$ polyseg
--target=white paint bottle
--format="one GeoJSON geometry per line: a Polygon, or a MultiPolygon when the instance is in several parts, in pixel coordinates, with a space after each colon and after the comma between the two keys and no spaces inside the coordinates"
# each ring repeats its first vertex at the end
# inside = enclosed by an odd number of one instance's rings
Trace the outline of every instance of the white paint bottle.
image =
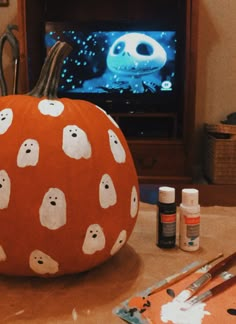
{"type": "Polygon", "coordinates": [[[180,235],[179,240],[180,248],[185,251],[195,251],[199,249],[200,224],[200,214],[199,195],[199,191],[196,189],[182,189],[182,201],[180,205],[180,235]]]}

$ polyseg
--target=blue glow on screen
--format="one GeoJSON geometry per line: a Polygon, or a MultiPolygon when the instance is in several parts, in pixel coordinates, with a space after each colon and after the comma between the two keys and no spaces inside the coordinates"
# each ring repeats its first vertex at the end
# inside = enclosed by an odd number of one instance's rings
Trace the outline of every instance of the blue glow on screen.
{"type": "Polygon", "coordinates": [[[175,84],[176,37],[176,31],[141,31],[143,30],[131,31],[79,31],[75,29],[53,29],[51,26],[51,31],[48,27],[45,36],[45,44],[48,49],[54,45],[57,40],[65,41],[71,45],[73,50],[65,60],[63,65],[59,87],[60,93],[106,93],[127,94],[154,93],[167,91],[171,92],[174,88],[175,84]]]}

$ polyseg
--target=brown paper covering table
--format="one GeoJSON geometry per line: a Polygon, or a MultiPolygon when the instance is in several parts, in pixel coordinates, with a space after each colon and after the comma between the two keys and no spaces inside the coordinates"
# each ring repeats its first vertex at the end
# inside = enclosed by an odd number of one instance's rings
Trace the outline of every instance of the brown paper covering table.
{"type": "MultiPolygon", "coordinates": [[[[141,203],[137,223],[127,245],[108,261],[100,266],[85,273],[53,279],[31,278],[20,278],[0,276],[0,323],[7,323],[61,323],[108,324],[124,323],[123,321],[113,314],[112,310],[124,300],[154,284],[160,280],[176,272],[192,262],[198,260],[205,261],[221,252],[226,256],[236,250],[236,207],[201,207],[201,249],[196,252],[184,252],[177,248],[169,250],[161,250],[156,245],[156,205],[141,203]]],[[[236,275],[236,265],[231,269],[236,275]]]]}

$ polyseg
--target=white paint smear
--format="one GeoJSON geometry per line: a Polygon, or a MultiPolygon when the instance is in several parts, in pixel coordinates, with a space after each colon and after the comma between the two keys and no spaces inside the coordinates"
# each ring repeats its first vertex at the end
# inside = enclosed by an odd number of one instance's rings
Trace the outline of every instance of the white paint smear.
{"type": "Polygon", "coordinates": [[[72,319],[75,321],[77,321],[78,317],[78,314],[75,307],[72,311],[72,319]]]}
{"type": "Polygon", "coordinates": [[[161,312],[161,318],[162,322],[167,323],[170,321],[174,324],[201,324],[203,319],[205,315],[210,315],[210,313],[209,312],[204,310],[204,308],[206,304],[204,303],[198,303],[194,305],[189,308],[189,304],[185,303],[181,303],[177,301],[173,300],[173,301],[166,304],[162,305],[161,312]]]}
{"type": "Polygon", "coordinates": [[[8,319],[16,316],[22,315],[25,311],[23,308],[22,310],[15,312],[15,313],[5,317],[4,319],[3,317],[3,320],[4,322],[8,320],[10,320],[8,319]]]}
{"type": "Polygon", "coordinates": [[[26,310],[21,310],[17,312],[16,311],[15,315],[18,316],[24,313],[25,311],[26,310]]]}

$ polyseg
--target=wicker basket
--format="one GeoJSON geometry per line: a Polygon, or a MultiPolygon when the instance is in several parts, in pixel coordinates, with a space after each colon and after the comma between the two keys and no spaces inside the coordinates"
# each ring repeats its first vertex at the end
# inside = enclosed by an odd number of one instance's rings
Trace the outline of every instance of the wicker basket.
{"type": "Polygon", "coordinates": [[[236,184],[236,132],[236,126],[232,125],[213,125],[205,124],[205,148],[204,171],[205,175],[209,181],[215,184],[236,184]]]}
{"type": "Polygon", "coordinates": [[[209,133],[211,133],[217,135],[226,134],[230,136],[228,137],[234,137],[235,134],[236,136],[236,125],[222,124],[205,124],[205,130],[209,133]]]}

